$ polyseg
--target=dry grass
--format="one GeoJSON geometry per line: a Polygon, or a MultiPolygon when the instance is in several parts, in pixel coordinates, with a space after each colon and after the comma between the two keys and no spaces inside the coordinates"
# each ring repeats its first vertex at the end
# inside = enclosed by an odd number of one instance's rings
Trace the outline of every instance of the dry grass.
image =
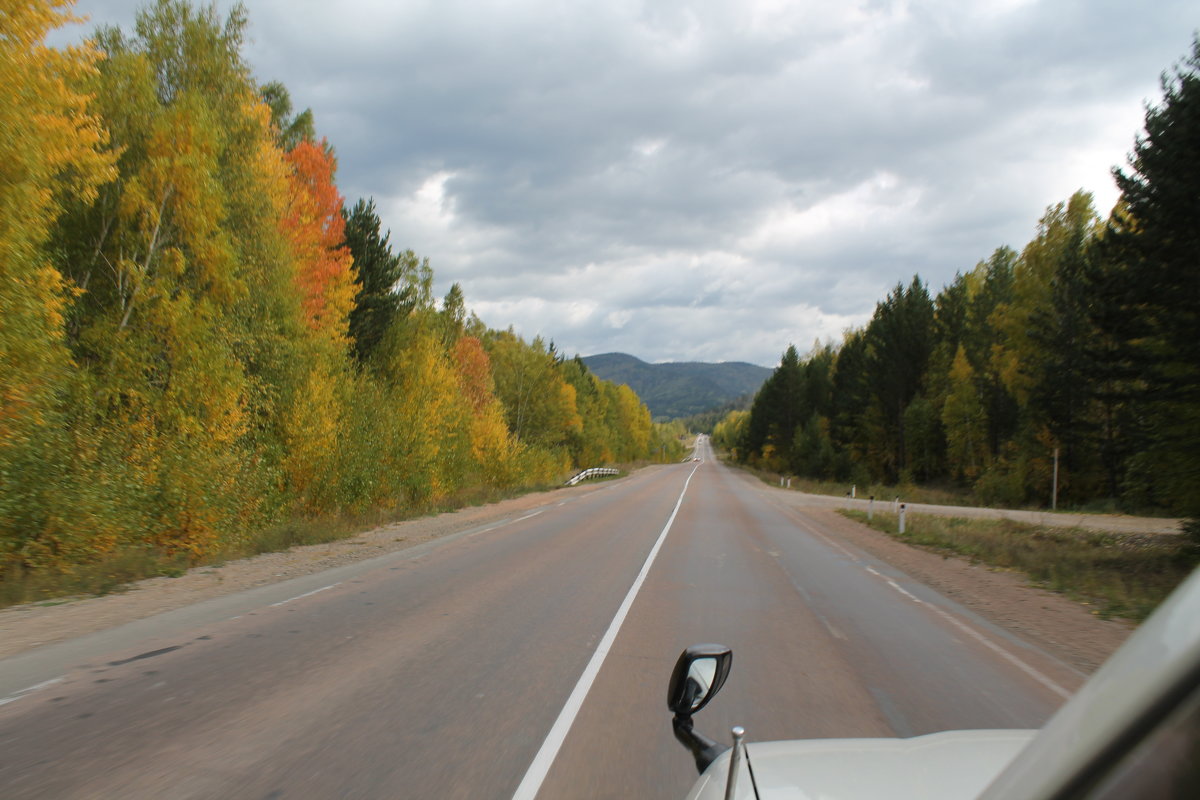
{"type": "Polygon", "coordinates": [[[0,577],[0,607],[67,597],[103,595],[122,589],[131,582],[145,578],[161,576],[178,577],[188,569],[186,557],[169,555],[159,550],[148,548],[132,548],[112,553],[94,562],[60,569],[51,569],[29,572],[14,567],[0,577]]]}
{"type": "Polygon", "coordinates": [[[908,514],[905,534],[899,534],[897,515],[877,513],[869,523],[865,513],[846,510],[842,514],[908,543],[992,566],[1022,572],[1037,586],[1056,591],[1093,607],[1099,616],[1143,620],[1189,574],[1196,563],[1195,551],[1178,535],[1114,534],[1038,526],[1005,520],[977,520],[908,514]]]}

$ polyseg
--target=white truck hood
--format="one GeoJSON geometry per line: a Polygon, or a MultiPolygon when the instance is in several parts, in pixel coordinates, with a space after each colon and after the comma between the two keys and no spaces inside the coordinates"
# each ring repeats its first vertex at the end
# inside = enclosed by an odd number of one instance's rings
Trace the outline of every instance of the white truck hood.
{"type": "MultiPolygon", "coordinates": [[[[761,742],[748,744],[749,757],[761,800],[910,800],[961,800],[978,797],[996,776],[1036,734],[1036,730],[977,730],[943,732],[905,739],[831,739],[761,742]]],[[[689,792],[687,800],[723,800],[730,753],[726,752],[709,767],[689,792]]],[[[743,761],[737,785],[736,800],[755,800],[750,778],[743,761]]]]}

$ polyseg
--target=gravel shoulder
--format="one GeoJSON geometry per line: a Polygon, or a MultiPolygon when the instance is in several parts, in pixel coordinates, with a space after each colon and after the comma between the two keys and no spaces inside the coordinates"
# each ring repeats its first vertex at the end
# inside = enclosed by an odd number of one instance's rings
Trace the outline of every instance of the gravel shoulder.
{"type": "MultiPolygon", "coordinates": [[[[417,546],[459,532],[512,519],[534,509],[603,487],[601,483],[530,494],[483,506],[384,525],[340,541],[228,562],[224,565],[197,567],[176,578],[156,578],[138,582],[124,592],[103,596],[36,603],[0,610],[0,659],[221,596],[417,546]]],[[[988,620],[1086,672],[1092,672],[1134,630],[1132,623],[1101,619],[1082,605],[1029,585],[1023,576],[991,569],[905,545],[841,516],[824,501],[798,493],[773,489],[745,475],[773,500],[817,514],[825,529],[921,581],[988,620]]]]}
{"type": "MultiPolygon", "coordinates": [[[[1179,518],[1143,517],[1118,514],[1094,514],[1006,509],[905,502],[906,510],[910,513],[961,518],[988,519],[1005,519],[1034,525],[1126,534],[1166,535],[1179,534],[1184,520],[1179,518]]],[[[790,494],[800,496],[804,505],[843,509],[854,509],[866,513],[872,501],[861,496],[855,498],[809,494],[788,490],[790,494]]],[[[874,503],[875,511],[894,513],[894,501],[881,499],[874,503]]]]}

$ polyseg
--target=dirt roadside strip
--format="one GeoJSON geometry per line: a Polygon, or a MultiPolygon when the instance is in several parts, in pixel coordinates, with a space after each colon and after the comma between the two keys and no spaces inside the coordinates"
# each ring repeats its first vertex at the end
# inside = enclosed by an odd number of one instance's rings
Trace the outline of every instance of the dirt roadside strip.
{"type": "Polygon", "coordinates": [[[97,597],[81,597],[39,602],[0,609],[0,659],[212,599],[430,543],[441,538],[501,525],[543,506],[557,504],[589,492],[603,489],[607,484],[583,484],[571,489],[533,493],[483,506],[473,506],[446,513],[388,524],[330,543],[292,548],[284,552],[268,553],[215,566],[198,566],[177,577],[159,577],[136,582],[128,590],[97,597]]]}
{"type": "MultiPolygon", "coordinates": [[[[1135,534],[1177,534],[1184,520],[1176,518],[1139,517],[1135,516],[1003,509],[941,505],[906,502],[900,499],[905,504],[907,513],[963,518],[990,519],[1006,519],[1019,522],[1052,527],[1076,528],[1094,531],[1135,534]]],[[[857,498],[816,495],[780,489],[797,498],[805,505],[839,509],[853,509],[866,512],[872,502],[867,498],[857,498]]],[[[895,498],[877,498],[874,503],[875,511],[894,513],[895,498]]]]}
{"type": "MultiPolygon", "coordinates": [[[[608,484],[593,484],[532,494],[484,506],[385,525],[344,540],[229,562],[223,565],[197,567],[177,578],[156,578],[136,583],[127,591],[99,597],[76,598],[23,605],[0,610],[0,659],[219,597],[434,542],[439,539],[498,526],[543,507],[567,502],[583,493],[603,490],[608,484]]],[[[846,505],[847,499],[776,490],[746,475],[771,497],[790,505],[825,508],[831,513],[827,523],[847,542],[868,550],[994,623],[1041,646],[1080,669],[1089,671],[1099,665],[1134,628],[1129,623],[1099,619],[1074,601],[1029,586],[1021,575],[997,572],[908,546],[831,512],[846,505]]]]}

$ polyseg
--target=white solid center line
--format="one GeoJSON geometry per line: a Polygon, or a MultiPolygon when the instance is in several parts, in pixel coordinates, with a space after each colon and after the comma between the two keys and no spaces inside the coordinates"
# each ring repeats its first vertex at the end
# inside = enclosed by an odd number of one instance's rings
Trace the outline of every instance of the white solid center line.
{"type": "Polygon", "coordinates": [[[534,800],[600,669],[678,513],[692,477],[699,465],[697,464],[689,474],[673,510],[622,603],[563,708],[513,796],[513,800],[534,800]]]}

